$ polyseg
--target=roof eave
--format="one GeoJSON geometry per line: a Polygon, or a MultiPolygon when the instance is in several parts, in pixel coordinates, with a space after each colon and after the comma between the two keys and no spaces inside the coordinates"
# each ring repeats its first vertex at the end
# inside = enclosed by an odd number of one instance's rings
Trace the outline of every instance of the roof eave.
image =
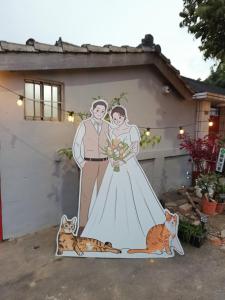
{"type": "Polygon", "coordinates": [[[94,52],[93,48],[91,52],[78,52],[74,53],[68,52],[43,52],[43,47],[41,52],[14,52],[6,51],[0,53],[0,71],[35,71],[80,69],[103,68],[128,67],[131,66],[155,65],[159,70],[175,88],[184,99],[192,99],[193,92],[182,79],[178,71],[173,67],[168,59],[160,53],[152,50],[147,51],[146,46],[144,49],[138,50],[140,48],[129,49],[125,47],[129,46],[122,46],[121,48],[126,49],[126,52],[120,52],[116,49],[117,52],[94,52]]]}
{"type": "Polygon", "coordinates": [[[199,93],[195,93],[195,96],[194,94],[193,99],[198,100],[206,100],[211,101],[211,102],[216,104],[218,103],[225,102],[225,95],[213,93],[207,92],[201,92],[199,93]]]}

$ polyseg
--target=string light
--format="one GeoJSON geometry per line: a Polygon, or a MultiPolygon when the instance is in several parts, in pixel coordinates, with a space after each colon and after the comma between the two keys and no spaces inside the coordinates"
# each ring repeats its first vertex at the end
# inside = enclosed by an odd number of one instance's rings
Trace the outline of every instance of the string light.
{"type": "MultiPolygon", "coordinates": [[[[19,94],[12,90],[0,84],[0,87],[6,90],[19,97],[19,98],[16,103],[17,103],[18,106],[22,106],[24,104],[24,100],[27,100],[35,102],[41,102],[41,100],[33,99],[29,98],[19,94]]],[[[197,120],[196,123],[195,123],[187,124],[183,124],[183,126],[179,126],[179,132],[179,133],[181,137],[184,133],[184,131],[183,127],[195,127],[197,122],[198,123],[203,123],[208,122],[208,126],[213,126],[213,121],[209,119],[210,120],[204,121],[203,120],[201,121],[197,120]]],[[[67,120],[70,122],[74,122],[75,116],[75,112],[73,111],[66,111],[61,108],[61,111],[65,113],[67,116],[67,120]]],[[[151,129],[157,129],[162,130],[174,128],[175,130],[178,126],[167,126],[165,127],[151,127],[151,129]]],[[[147,136],[149,136],[151,132],[149,127],[138,126],[140,129],[144,129],[147,136]]],[[[43,104],[46,106],[52,107],[52,106],[45,103],[43,104]]],[[[54,107],[52,108],[56,109],[58,108],[54,107]]],[[[197,132],[201,132],[196,130],[195,130],[197,132]]]]}
{"type": "Polygon", "coordinates": [[[17,100],[17,104],[18,106],[22,106],[23,105],[24,97],[20,95],[19,94],[19,99],[17,100]]]}
{"type": "Polygon", "coordinates": [[[148,136],[150,136],[150,128],[147,128],[145,134],[148,136]]]}
{"type": "Polygon", "coordinates": [[[180,126],[179,129],[179,134],[182,135],[184,134],[184,130],[182,126],[180,126]]]}
{"type": "Polygon", "coordinates": [[[68,117],[67,118],[69,122],[74,122],[74,111],[68,111],[67,114],[68,112],[68,117]]]}
{"type": "Polygon", "coordinates": [[[209,124],[208,122],[209,127],[212,127],[213,125],[213,121],[209,119],[209,124]]]}

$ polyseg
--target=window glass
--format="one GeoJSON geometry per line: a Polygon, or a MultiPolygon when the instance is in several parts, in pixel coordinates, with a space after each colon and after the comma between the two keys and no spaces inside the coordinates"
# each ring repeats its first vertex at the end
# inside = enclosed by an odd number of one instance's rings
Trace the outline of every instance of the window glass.
{"type": "Polygon", "coordinates": [[[47,120],[52,119],[61,121],[61,86],[59,85],[37,81],[38,82],[32,81],[25,81],[25,97],[28,99],[25,99],[25,118],[29,119],[38,120],[47,120]]]}
{"type": "Polygon", "coordinates": [[[34,99],[34,84],[32,83],[25,83],[25,98],[26,96],[25,103],[25,112],[26,116],[33,117],[34,115],[34,102],[31,100],[29,99],[34,99]]]}
{"type": "Polygon", "coordinates": [[[53,118],[58,118],[58,88],[57,86],[53,86],[52,88],[52,92],[53,106],[52,104],[53,108],[53,118]]]}
{"type": "Polygon", "coordinates": [[[50,118],[51,116],[51,100],[52,96],[51,93],[51,89],[52,89],[50,85],[44,85],[44,117],[50,118]]]}
{"type": "MultiPolygon", "coordinates": [[[[35,84],[35,92],[34,90],[35,96],[35,100],[40,100],[40,84],[35,84]]],[[[35,115],[36,117],[40,117],[41,116],[40,109],[40,101],[36,101],[35,104],[35,115]]]]}

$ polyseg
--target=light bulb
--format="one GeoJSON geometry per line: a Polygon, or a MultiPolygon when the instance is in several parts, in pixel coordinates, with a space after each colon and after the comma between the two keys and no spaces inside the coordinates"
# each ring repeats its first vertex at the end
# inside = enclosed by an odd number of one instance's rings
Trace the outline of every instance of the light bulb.
{"type": "Polygon", "coordinates": [[[181,127],[179,127],[179,132],[180,134],[184,134],[184,129],[181,127]]]}
{"type": "Polygon", "coordinates": [[[213,121],[209,120],[209,124],[208,122],[209,127],[212,127],[213,125],[213,121]]]}
{"type": "Polygon", "coordinates": [[[74,112],[68,112],[68,121],[70,122],[74,122],[74,112]]]}
{"type": "Polygon", "coordinates": [[[22,106],[23,104],[23,97],[21,96],[20,95],[18,101],[17,99],[17,104],[18,106],[22,106]]]}
{"type": "Polygon", "coordinates": [[[150,136],[150,128],[147,128],[146,132],[144,133],[148,136],[150,136]]]}

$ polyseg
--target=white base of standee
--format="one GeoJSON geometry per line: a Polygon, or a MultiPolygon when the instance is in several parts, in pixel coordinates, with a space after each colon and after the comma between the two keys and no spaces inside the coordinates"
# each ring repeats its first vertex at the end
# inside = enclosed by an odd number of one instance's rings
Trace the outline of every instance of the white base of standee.
{"type": "Polygon", "coordinates": [[[84,254],[82,255],[78,255],[73,251],[64,251],[63,255],[57,255],[56,253],[56,256],[60,257],[64,256],[65,257],[70,257],[89,258],[127,258],[143,258],[147,259],[152,258],[167,258],[174,257],[174,253],[173,253],[170,255],[169,256],[166,252],[160,253],[154,253],[150,254],[144,253],[139,253],[131,254],[127,253],[127,250],[129,249],[122,249],[122,253],[118,254],[111,253],[109,252],[84,252],[84,254]]]}

